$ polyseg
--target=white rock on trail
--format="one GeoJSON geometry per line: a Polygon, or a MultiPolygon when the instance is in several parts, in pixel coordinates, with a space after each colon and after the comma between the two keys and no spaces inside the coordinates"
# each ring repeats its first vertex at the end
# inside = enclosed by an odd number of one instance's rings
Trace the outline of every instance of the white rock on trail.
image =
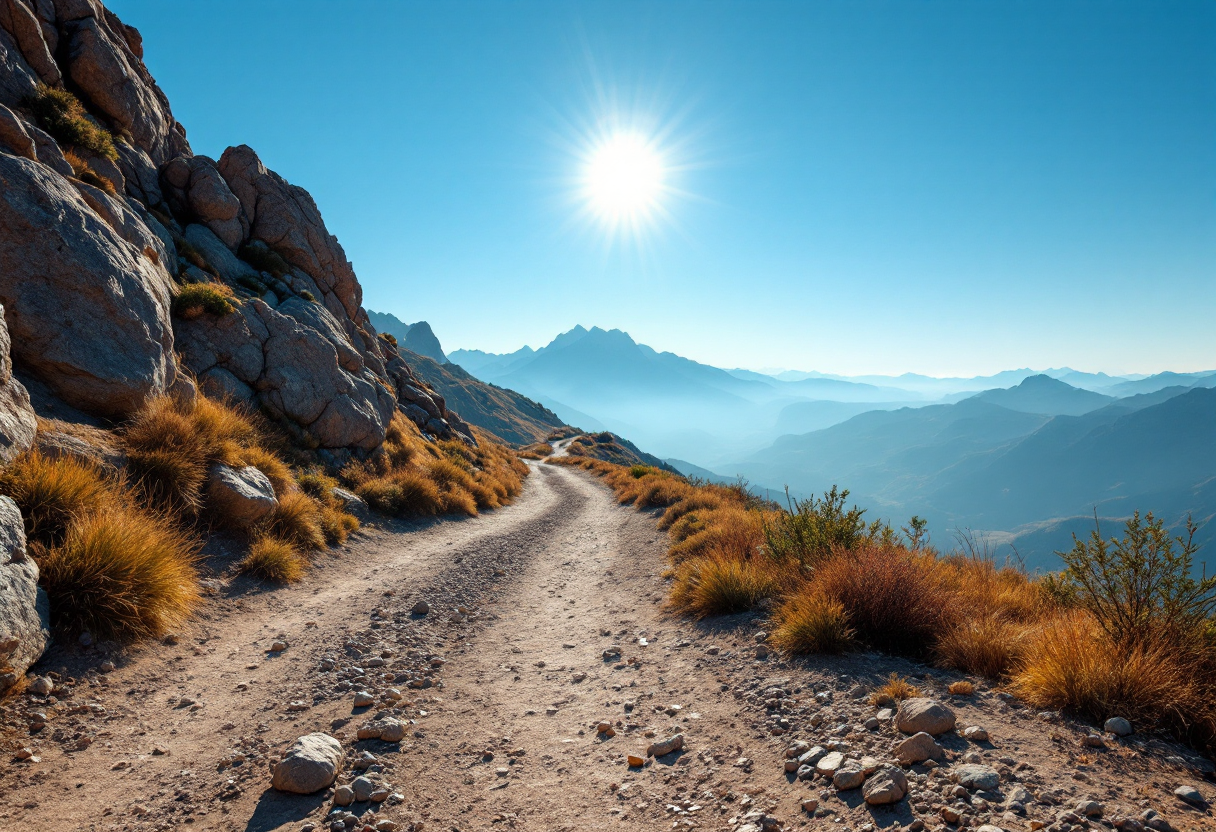
{"type": "Polygon", "coordinates": [[[899,706],[896,716],[896,723],[898,730],[906,734],[915,734],[921,732],[936,735],[952,731],[955,726],[955,716],[952,711],[937,701],[921,697],[905,699],[899,706]]]}

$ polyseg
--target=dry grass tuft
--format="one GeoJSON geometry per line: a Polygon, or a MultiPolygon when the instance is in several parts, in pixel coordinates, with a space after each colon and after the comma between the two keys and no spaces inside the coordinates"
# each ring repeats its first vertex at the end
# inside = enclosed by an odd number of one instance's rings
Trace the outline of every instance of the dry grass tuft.
{"type": "Polygon", "coordinates": [[[27,537],[31,542],[49,546],[59,542],[76,520],[96,511],[111,501],[110,487],[97,467],[74,457],[65,457],[55,460],[48,459],[35,450],[17,459],[0,472],[0,491],[12,498],[21,510],[27,537]]]}
{"type": "Polygon", "coordinates": [[[995,679],[1002,677],[1015,667],[1021,654],[1025,639],[1031,630],[1031,626],[1008,620],[996,615],[987,615],[979,618],[966,618],[946,628],[937,638],[933,651],[940,665],[995,679]]]}
{"type": "Polygon", "coordinates": [[[40,582],[50,598],[53,624],[71,631],[87,630],[97,636],[124,640],[159,635],[187,618],[200,601],[196,565],[196,544],[168,520],[116,503],[73,522],[60,543],[47,549],[37,546],[33,548],[40,567],[40,582]]]}
{"type": "Polygon", "coordinates": [[[257,539],[251,546],[249,552],[239,565],[239,571],[259,579],[283,584],[296,582],[301,579],[306,569],[306,560],[299,553],[291,542],[268,535],[257,539]]]}
{"type": "Polygon", "coordinates": [[[974,684],[969,681],[963,680],[952,682],[948,687],[948,692],[953,695],[966,696],[971,696],[975,690],[974,684]]]}
{"type": "Polygon", "coordinates": [[[921,695],[921,690],[906,679],[893,672],[889,676],[885,683],[870,694],[869,700],[873,706],[887,706],[894,705],[906,699],[917,697],[921,695]]]}
{"type": "Polygon", "coordinates": [[[305,551],[322,549],[325,545],[326,540],[321,521],[321,507],[319,503],[301,491],[293,491],[279,496],[278,504],[268,517],[260,531],[264,534],[288,541],[305,551]]]}
{"type": "Polygon", "coordinates": [[[793,594],[777,609],[775,616],[775,628],[768,642],[778,649],[793,653],[816,653],[831,654],[844,652],[852,646],[854,633],[848,625],[848,616],[842,604],[819,593],[808,592],[793,594]]]}
{"type": "Polygon", "coordinates": [[[763,600],[777,596],[781,588],[781,582],[777,573],[770,564],[756,560],[742,560],[723,555],[714,555],[687,561],[678,567],[669,603],[676,609],[696,617],[731,614],[750,610],[763,600]]]}
{"type": "Polygon", "coordinates": [[[230,287],[225,284],[209,281],[183,285],[173,301],[172,310],[177,316],[187,320],[195,319],[205,314],[221,317],[234,312],[238,302],[230,287]]]}

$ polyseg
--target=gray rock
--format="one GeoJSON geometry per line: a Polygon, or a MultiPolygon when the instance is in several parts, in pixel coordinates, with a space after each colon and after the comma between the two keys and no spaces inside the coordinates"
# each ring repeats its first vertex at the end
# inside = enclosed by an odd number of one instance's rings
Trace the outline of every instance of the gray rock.
{"type": "Polygon", "coordinates": [[[999,785],[1000,779],[998,772],[989,766],[977,764],[965,764],[956,768],[954,774],[959,785],[971,791],[988,791],[996,789],[999,785]]]}
{"type": "Polygon", "coordinates": [[[816,772],[824,776],[831,776],[840,768],[844,761],[844,755],[838,751],[832,751],[823,756],[815,765],[816,772]]]}
{"type": "Polygon", "coordinates": [[[271,784],[276,790],[300,794],[310,794],[330,786],[336,778],[343,756],[342,747],[336,739],[323,733],[313,733],[299,738],[288,750],[284,756],[274,767],[271,784]]]}
{"type": "Polygon", "coordinates": [[[900,768],[889,764],[884,764],[878,768],[867,780],[863,788],[863,798],[868,805],[886,805],[896,803],[903,799],[907,793],[908,785],[906,776],[900,768]]]}
{"type": "Polygon", "coordinates": [[[651,744],[647,749],[647,756],[660,757],[684,749],[684,737],[682,733],[678,733],[665,740],[651,744]]]}
{"type": "Polygon", "coordinates": [[[910,765],[926,761],[930,759],[941,760],[944,754],[943,750],[928,733],[920,732],[902,741],[895,746],[892,753],[902,765],[910,765]]]}
{"type": "Polygon", "coordinates": [[[336,788],[334,795],[334,803],[338,806],[349,806],[354,802],[355,798],[354,790],[349,786],[344,785],[336,788]]]}
{"type": "Polygon", "coordinates": [[[71,7],[88,16],[73,16],[65,20],[63,10],[59,9],[60,32],[65,41],[60,48],[66,58],[67,74],[91,105],[132,135],[137,146],[146,151],[157,165],[190,149],[184,134],[170,112],[167,99],[151,77],[143,63],[130,47],[120,23],[116,29],[99,4],[77,3],[71,7]]]}
{"type": "Polygon", "coordinates": [[[1121,737],[1129,736],[1133,733],[1133,729],[1130,723],[1127,719],[1120,717],[1113,717],[1106,720],[1104,726],[1104,730],[1108,733],[1121,737]]]}
{"type": "Polygon", "coordinates": [[[248,276],[256,276],[256,270],[235,256],[224,242],[207,226],[195,223],[187,225],[183,232],[187,241],[200,252],[209,265],[213,267],[224,281],[236,285],[240,278],[248,276]]]}
{"type": "Polygon", "coordinates": [[[1197,806],[1204,806],[1208,803],[1199,790],[1193,786],[1184,784],[1178,787],[1174,790],[1174,794],[1186,803],[1197,806]]]}
{"type": "Polygon", "coordinates": [[[832,774],[833,786],[840,791],[845,791],[860,788],[865,781],[865,773],[855,761],[847,761],[832,774]]]}
{"type": "Polygon", "coordinates": [[[50,641],[49,620],[49,604],[45,592],[37,586],[39,572],[36,563],[26,554],[26,542],[21,514],[13,501],[8,496],[0,496],[0,676],[6,681],[0,681],[0,693],[13,684],[43,653],[50,641]]]}
{"type": "Polygon", "coordinates": [[[235,252],[248,235],[249,225],[239,202],[218,170],[214,161],[206,156],[180,156],[168,162],[162,171],[162,177],[175,210],[187,213],[204,225],[231,251],[235,252]]]}
{"type": "Polygon", "coordinates": [[[976,742],[986,742],[989,738],[989,734],[984,728],[977,726],[970,726],[963,731],[964,738],[976,742]]]}
{"type": "Polygon", "coordinates": [[[13,375],[10,353],[11,344],[7,325],[4,319],[5,309],[0,305],[0,463],[9,462],[32,447],[35,441],[37,428],[36,416],[25,388],[13,375]]]}
{"type": "Polygon", "coordinates": [[[210,467],[207,494],[208,504],[212,511],[225,522],[237,528],[249,528],[270,514],[278,505],[273,486],[267,475],[252,465],[237,469],[219,463],[210,467]]]}
{"type": "Polygon", "coordinates": [[[356,802],[365,802],[369,800],[373,791],[376,789],[375,784],[368,777],[362,776],[357,778],[350,784],[353,791],[356,802]]]}
{"type": "Polygon", "coordinates": [[[911,734],[923,732],[936,736],[953,730],[955,726],[955,716],[952,711],[940,703],[928,698],[918,697],[904,700],[899,706],[896,715],[896,726],[902,733],[911,734]]]}
{"type": "Polygon", "coordinates": [[[172,281],[165,267],[125,240],[96,213],[69,182],[43,165],[0,153],[0,293],[12,339],[12,355],[68,404],[102,415],[124,417],[138,408],[148,395],[167,390],[177,379],[169,311],[172,281]]]}
{"type": "Polygon", "coordinates": [[[342,503],[342,508],[348,513],[360,520],[366,520],[370,515],[370,509],[367,504],[362,498],[350,491],[336,486],[331,492],[332,496],[342,503]]]}

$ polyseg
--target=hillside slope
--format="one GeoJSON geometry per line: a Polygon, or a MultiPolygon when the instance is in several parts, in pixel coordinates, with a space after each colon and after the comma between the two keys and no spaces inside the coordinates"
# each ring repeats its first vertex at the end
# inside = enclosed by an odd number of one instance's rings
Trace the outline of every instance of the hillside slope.
{"type": "Polygon", "coordinates": [[[542,441],[555,428],[563,427],[565,423],[552,411],[516,392],[483,382],[475,378],[458,365],[451,363],[441,364],[431,358],[403,350],[403,355],[418,376],[443,397],[448,407],[456,409],[467,422],[493,434],[506,442],[521,445],[542,441]]]}

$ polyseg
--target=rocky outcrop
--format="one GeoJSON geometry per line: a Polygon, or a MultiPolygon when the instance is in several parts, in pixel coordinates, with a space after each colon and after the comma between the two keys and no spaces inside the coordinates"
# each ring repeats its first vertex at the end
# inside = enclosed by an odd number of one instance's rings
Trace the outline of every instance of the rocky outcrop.
{"type": "Polygon", "coordinates": [[[21,675],[41,656],[49,642],[49,606],[46,593],[37,586],[38,567],[27,554],[22,517],[15,503],[9,497],[0,497],[0,694],[17,682],[21,675]]]}
{"type": "MultiPolygon", "coordinates": [[[[227,149],[218,161],[193,154],[166,98],[143,63],[142,37],[95,0],[0,0],[0,295],[13,337],[13,357],[20,368],[74,408],[116,420],[127,416],[151,394],[193,387],[176,365],[176,351],[208,389],[246,402],[283,421],[302,441],[334,451],[369,453],[382,443],[394,412],[401,410],[429,434],[472,441],[470,429],[412,371],[392,344],[378,337],[362,305],[362,292],[352,265],[309,194],[269,169],[250,147],[227,149]],[[181,283],[216,280],[226,282],[238,296],[236,313],[171,320],[171,302],[181,283]],[[69,129],[29,104],[41,85],[70,89],[84,107],[70,111],[77,127],[69,129]],[[98,126],[113,135],[114,153],[95,134],[98,126]],[[55,136],[89,145],[61,147],[55,136]],[[35,111],[54,134],[36,126],[35,111]]],[[[2,419],[4,410],[21,413],[19,388],[0,387],[0,432],[22,426],[2,419]]]]}
{"type": "Polygon", "coordinates": [[[440,343],[429,324],[425,321],[419,321],[410,327],[401,346],[410,352],[427,357],[441,364],[447,363],[447,358],[443,351],[440,343]]]}
{"type": "Polygon", "coordinates": [[[27,390],[13,375],[10,354],[11,343],[7,327],[3,321],[4,309],[0,306],[0,462],[8,462],[33,446],[37,427],[36,417],[27,390]]]}
{"type": "Polygon", "coordinates": [[[122,417],[137,408],[148,394],[169,388],[177,377],[169,310],[172,280],[162,264],[125,239],[94,210],[69,181],[48,168],[27,159],[0,153],[0,298],[13,342],[13,358],[46,382],[65,402],[88,411],[122,417]]]}

